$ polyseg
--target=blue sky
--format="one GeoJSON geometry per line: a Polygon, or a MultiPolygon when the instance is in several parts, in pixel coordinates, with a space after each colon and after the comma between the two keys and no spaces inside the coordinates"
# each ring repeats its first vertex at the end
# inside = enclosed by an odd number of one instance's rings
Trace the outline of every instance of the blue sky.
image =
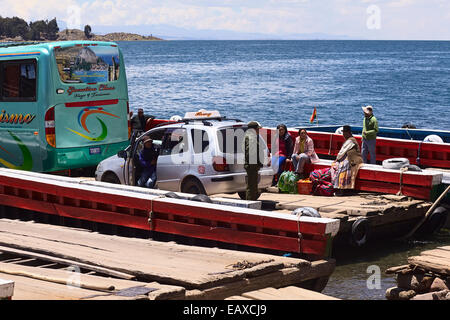
{"type": "Polygon", "coordinates": [[[287,37],[291,35],[316,33],[361,39],[450,40],[450,1],[446,0],[252,0],[245,1],[229,0],[168,0],[164,1],[150,0],[133,1],[121,0],[20,0],[0,0],[3,16],[19,16],[29,20],[57,18],[61,21],[66,21],[71,26],[91,25],[93,31],[102,30],[101,26],[109,26],[107,30],[121,31],[122,25],[144,34],[156,33],[151,29],[171,31],[168,27],[181,28],[195,35],[200,30],[224,30],[238,34],[263,34],[269,37],[287,37]],[[163,29],[157,26],[166,26],[163,29]]]}

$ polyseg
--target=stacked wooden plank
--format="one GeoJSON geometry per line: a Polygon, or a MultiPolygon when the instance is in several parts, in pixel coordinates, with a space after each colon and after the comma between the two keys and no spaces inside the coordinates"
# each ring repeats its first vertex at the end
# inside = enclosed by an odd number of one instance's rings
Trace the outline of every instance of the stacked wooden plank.
{"type": "MultiPolygon", "coordinates": [[[[146,239],[128,238],[94,233],[86,230],[21,221],[0,219],[0,252],[24,256],[70,266],[74,269],[83,269],[106,273],[112,276],[103,278],[87,274],[79,274],[69,270],[30,266],[28,261],[23,264],[19,261],[14,263],[0,262],[0,278],[4,275],[17,281],[17,297],[29,299],[42,299],[46,293],[51,299],[119,299],[126,296],[120,294],[123,290],[139,287],[144,291],[147,299],[223,299],[232,295],[238,295],[246,291],[257,290],[270,286],[275,287],[287,286],[315,279],[328,278],[334,270],[335,260],[322,260],[311,262],[301,259],[257,253],[182,245],[171,242],[163,242],[146,239]]],[[[132,298],[142,298],[140,294],[128,296],[132,298]]]]}
{"type": "Polygon", "coordinates": [[[391,268],[385,271],[388,274],[395,274],[397,281],[397,287],[390,288],[386,292],[386,297],[391,300],[450,300],[450,246],[444,246],[422,252],[417,256],[412,256],[407,259],[409,265],[405,265],[391,268]]]}
{"type": "Polygon", "coordinates": [[[239,296],[232,296],[224,300],[284,300],[282,301],[291,300],[339,300],[339,299],[332,297],[313,291],[298,287],[292,286],[277,289],[272,287],[246,292],[239,296]]]}
{"type": "Polygon", "coordinates": [[[222,242],[310,255],[319,258],[331,255],[332,240],[339,228],[339,221],[334,219],[300,217],[268,212],[260,210],[170,198],[137,192],[135,187],[124,186],[120,188],[105,183],[96,185],[85,184],[71,178],[54,177],[49,175],[8,169],[0,169],[0,205],[65,217],[178,235],[222,242]]]}
{"type": "Polygon", "coordinates": [[[12,297],[14,293],[14,281],[10,280],[6,280],[0,279],[0,300],[11,300],[12,297]]]}
{"type": "MultiPolygon", "coordinates": [[[[443,173],[429,170],[420,172],[412,171],[401,172],[400,170],[386,169],[381,166],[376,165],[364,164],[360,169],[357,176],[355,188],[356,190],[377,192],[389,194],[400,194],[414,198],[432,201],[438,197],[437,190],[442,182],[443,173]]],[[[321,169],[331,167],[332,160],[320,160],[320,162],[305,166],[307,172],[317,169],[321,169]]]]}

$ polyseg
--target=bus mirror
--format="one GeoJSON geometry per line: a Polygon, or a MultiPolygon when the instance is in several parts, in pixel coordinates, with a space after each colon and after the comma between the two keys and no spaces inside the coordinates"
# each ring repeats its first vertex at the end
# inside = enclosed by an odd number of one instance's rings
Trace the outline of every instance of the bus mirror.
{"type": "Polygon", "coordinates": [[[117,154],[118,157],[121,158],[126,159],[127,157],[127,152],[124,150],[120,150],[117,154]]]}

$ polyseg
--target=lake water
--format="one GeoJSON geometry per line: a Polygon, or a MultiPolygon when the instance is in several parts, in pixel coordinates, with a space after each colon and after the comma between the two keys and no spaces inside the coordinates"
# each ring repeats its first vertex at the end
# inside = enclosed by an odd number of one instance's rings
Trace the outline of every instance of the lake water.
{"type": "Polygon", "coordinates": [[[160,42],[120,42],[124,56],[129,84],[130,105],[132,110],[142,107],[147,113],[163,118],[203,108],[219,110],[225,116],[238,118],[244,121],[257,120],[264,126],[276,126],[279,122],[291,126],[307,125],[315,105],[317,107],[319,124],[339,124],[362,125],[362,105],[371,104],[381,126],[400,127],[408,121],[420,128],[439,129],[450,129],[450,41],[438,41],[164,41],[160,42]]]}
{"type": "MultiPolygon", "coordinates": [[[[258,120],[263,126],[275,126],[281,122],[289,126],[308,125],[313,108],[317,107],[319,124],[339,124],[362,125],[363,116],[361,106],[371,104],[381,126],[400,127],[407,122],[413,123],[418,128],[450,130],[450,42],[414,41],[165,41],[161,42],[119,42],[124,55],[129,86],[130,107],[132,111],[142,107],[149,114],[166,119],[173,115],[182,115],[186,112],[201,109],[218,110],[224,115],[245,121],[258,120]]],[[[395,285],[395,279],[383,273],[389,267],[405,264],[407,257],[443,245],[450,245],[450,236],[447,231],[429,240],[404,243],[386,243],[376,247],[369,247],[353,256],[339,258],[337,267],[324,291],[325,294],[345,299],[385,299],[385,290],[395,285]],[[379,266],[381,273],[381,287],[372,289],[367,286],[370,266],[379,266]]]]}

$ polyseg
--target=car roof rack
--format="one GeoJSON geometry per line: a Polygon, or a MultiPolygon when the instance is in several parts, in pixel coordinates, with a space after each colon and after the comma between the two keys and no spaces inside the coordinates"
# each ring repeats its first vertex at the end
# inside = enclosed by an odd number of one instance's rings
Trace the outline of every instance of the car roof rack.
{"type": "Polygon", "coordinates": [[[212,124],[209,120],[226,121],[230,121],[243,122],[242,120],[233,118],[228,118],[224,116],[223,117],[209,118],[197,118],[193,119],[187,118],[189,119],[183,119],[175,121],[171,121],[166,123],[161,123],[155,126],[154,128],[155,128],[167,125],[182,123],[188,124],[194,122],[200,122],[204,125],[208,126],[212,126],[212,124]]]}

